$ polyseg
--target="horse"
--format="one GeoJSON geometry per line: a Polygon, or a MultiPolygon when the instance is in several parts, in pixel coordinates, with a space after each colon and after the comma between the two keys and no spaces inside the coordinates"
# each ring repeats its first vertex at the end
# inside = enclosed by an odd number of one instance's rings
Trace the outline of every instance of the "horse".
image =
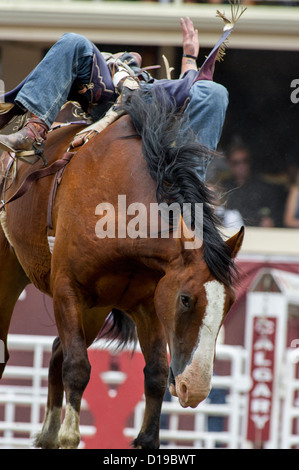
{"type": "MultiPolygon", "coordinates": [[[[29,282],[42,292],[52,297],[54,313],[59,336],[54,341],[49,366],[47,407],[41,432],[36,437],[35,446],[42,448],[77,448],[80,441],[79,422],[81,398],[89,380],[91,368],[86,350],[105,329],[123,344],[137,337],[145,360],[144,376],[145,412],[142,427],[132,444],[134,448],[150,449],[159,447],[159,426],[161,407],[167,386],[183,407],[195,407],[209,395],[218,332],[234,300],[235,258],[241,246],[244,233],[243,228],[227,241],[222,237],[214,212],[210,193],[197,176],[196,169],[199,158],[206,158],[208,152],[187,132],[188,122],[154,99],[150,102],[137,91],[125,105],[126,114],[77,150],[65,169],[53,206],[54,246],[51,254],[47,238],[47,207],[53,176],[37,180],[22,197],[6,205],[0,232],[0,337],[6,345],[5,360],[9,357],[6,341],[14,306],[21,292],[29,282]],[[201,203],[203,208],[203,237],[201,245],[191,250],[186,243],[194,241],[195,235],[181,217],[178,225],[184,230],[170,229],[167,237],[159,225],[157,232],[129,237],[128,232],[107,236],[95,228],[102,222],[102,232],[121,223],[134,224],[132,213],[114,212],[115,221],[108,217],[108,208],[117,208],[120,194],[125,196],[127,205],[141,202],[148,214],[152,203],[201,203]],[[62,406],[64,393],[66,398],[65,416],[62,423],[62,406]]],[[[61,157],[77,132],[83,128],[81,123],[62,127],[49,133],[45,149],[45,155],[49,165],[61,157]]],[[[5,197],[9,198],[32,171],[32,166],[19,161],[17,174],[6,190],[5,197]]],[[[38,162],[33,166],[38,169],[43,164],[38,162]]],[[[0,363],[2,376],[5,365],[0,363]]]]}

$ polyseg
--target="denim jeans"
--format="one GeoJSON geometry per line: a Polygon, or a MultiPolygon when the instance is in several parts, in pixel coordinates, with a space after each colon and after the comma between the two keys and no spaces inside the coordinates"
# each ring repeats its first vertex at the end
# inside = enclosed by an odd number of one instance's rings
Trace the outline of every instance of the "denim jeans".
{"type": "MultiPolygon", "coordinates": [[[[211,150],[216,150],[220,139],[224,122],[229,99],[227,89],[223,86],[215,82],[208,80],[199,80],[192,85],[189,93],[190,101],[184,113],[188,113],[189,123],[197,141],[211,150]]],[[[197,172],[200,179],[205,182],[208,165],[213,157],[211,155],[203,157],[198,163],[197,172]]],[[[151,92],[153,85],[146,83],[143,88],[151,92]]]]}
{"type": "MultiPolygon", "coordinates": [[[[190,94],[190,101],[185,111],[189,116],[190,125],[199,143],[204,145],[213,150],[216,150],[220,139],[228,104],[228,92],[225,87],[212,81],[204,80],[199,80],[191,87],[190,94]]],[[[198,174],[201,180],[205,181],[208,164],[210,163],[211,157],[206,157],[199,162],[198,169],[198,174]]]]}
{"type": "Polygon", "coordinates": [[[89,40],[82,36],[71,33],[66,33],[60,39],[49,51],[44,58],[33,71],[28,79],[17,95],[15,101],[23,107],[33,113],[41,119],[50,127],[54,121],[59,112],[61,107],[66,101],[73,83],[76,79],[85,84],[89,83],[91,73],[93,53],[93,45],[89,40]]]}

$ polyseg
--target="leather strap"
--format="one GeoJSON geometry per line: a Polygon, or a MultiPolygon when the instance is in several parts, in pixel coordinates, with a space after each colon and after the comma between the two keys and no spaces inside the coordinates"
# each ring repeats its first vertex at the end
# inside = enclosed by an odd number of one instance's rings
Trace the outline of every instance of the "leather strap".
{"type": "Polygon", "coordinates": [[[5,192],[5,188],[6,178],[10,171],[14,162],[14,160],[15,159],[11,158],[8,164],[6,169],[5,170],[5,174],[4,174],[0,183],[0,199],[2,195],[5,192]]]}
{"type": "MultiPolygon", "coordinates": [[[[56,195],[58,187],[61,182],[66,165],[66,164],[62,166],[61,166],[56,173],[50,192],[49,199],[48,199],[47,222],[47,230],[48,236],[54,236],[53,217],[53,208],[56,195]]],[[[74,152],[66,152],[63,157],[62,159],[67,160],[67,164],[75,154],[74,152]]]]}
{"type": "Polygon", "coordinates": [[[48,167],[43,168],[35,171],[28,175],[14,195],[10,197],[7,201],[2,203],[0,206],[0,211],[9,203],[16,200],[22,196],[27,192],[34,182],[41,178],[57,173],[61,169],[65,167],[69,162],[74,154],[73,152],[66,152],[61,159],[56,161],[48,167]]]}

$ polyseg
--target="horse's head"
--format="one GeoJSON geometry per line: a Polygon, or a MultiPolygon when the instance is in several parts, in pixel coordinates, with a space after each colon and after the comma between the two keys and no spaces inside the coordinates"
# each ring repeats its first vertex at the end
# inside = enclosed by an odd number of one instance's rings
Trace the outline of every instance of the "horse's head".
{"type": "MultiPolygon", "coordinates": [[[[234,293],[231,284],[217,280],[204,260],[202,248],[195,250],[182,250],[181,255],[171,263],[169,269],[157,285],[155,296],[155,305],[157,313],[166,331],[171,357],[169,379],[170,392],[179,398],[180,404],[184,407],[195,407],[208,396],[213,372],[214,357],[216,340],[222,323],[234,300],[234,293]]],[[[241,246],[243,238],[243,228],[238,233],[227,241],[226,245],[232,259],[236,256],[241,246]]]]}

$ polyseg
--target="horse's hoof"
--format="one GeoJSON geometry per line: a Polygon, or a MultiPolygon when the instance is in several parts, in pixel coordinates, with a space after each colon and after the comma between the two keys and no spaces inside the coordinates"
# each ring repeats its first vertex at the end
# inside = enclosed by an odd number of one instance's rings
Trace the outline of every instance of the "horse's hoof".
{"type": "Polygon", "coordinates": [[[80,441],[80,433],[78,432],[74,432],[71,434],[69,433],[59,432],[59,437],[58,435],[60,447],[62,449],[77,449],[79,445],[80,441]]]}
{"type": "Polygon", "coordinates": [[[59,442],[57,436],[55,437],[49,433],[45,433],[41,432],[37,434],[36,435],[33,444],[35,448],[48,449],[58,449],[59,447],[59,442]]]}

